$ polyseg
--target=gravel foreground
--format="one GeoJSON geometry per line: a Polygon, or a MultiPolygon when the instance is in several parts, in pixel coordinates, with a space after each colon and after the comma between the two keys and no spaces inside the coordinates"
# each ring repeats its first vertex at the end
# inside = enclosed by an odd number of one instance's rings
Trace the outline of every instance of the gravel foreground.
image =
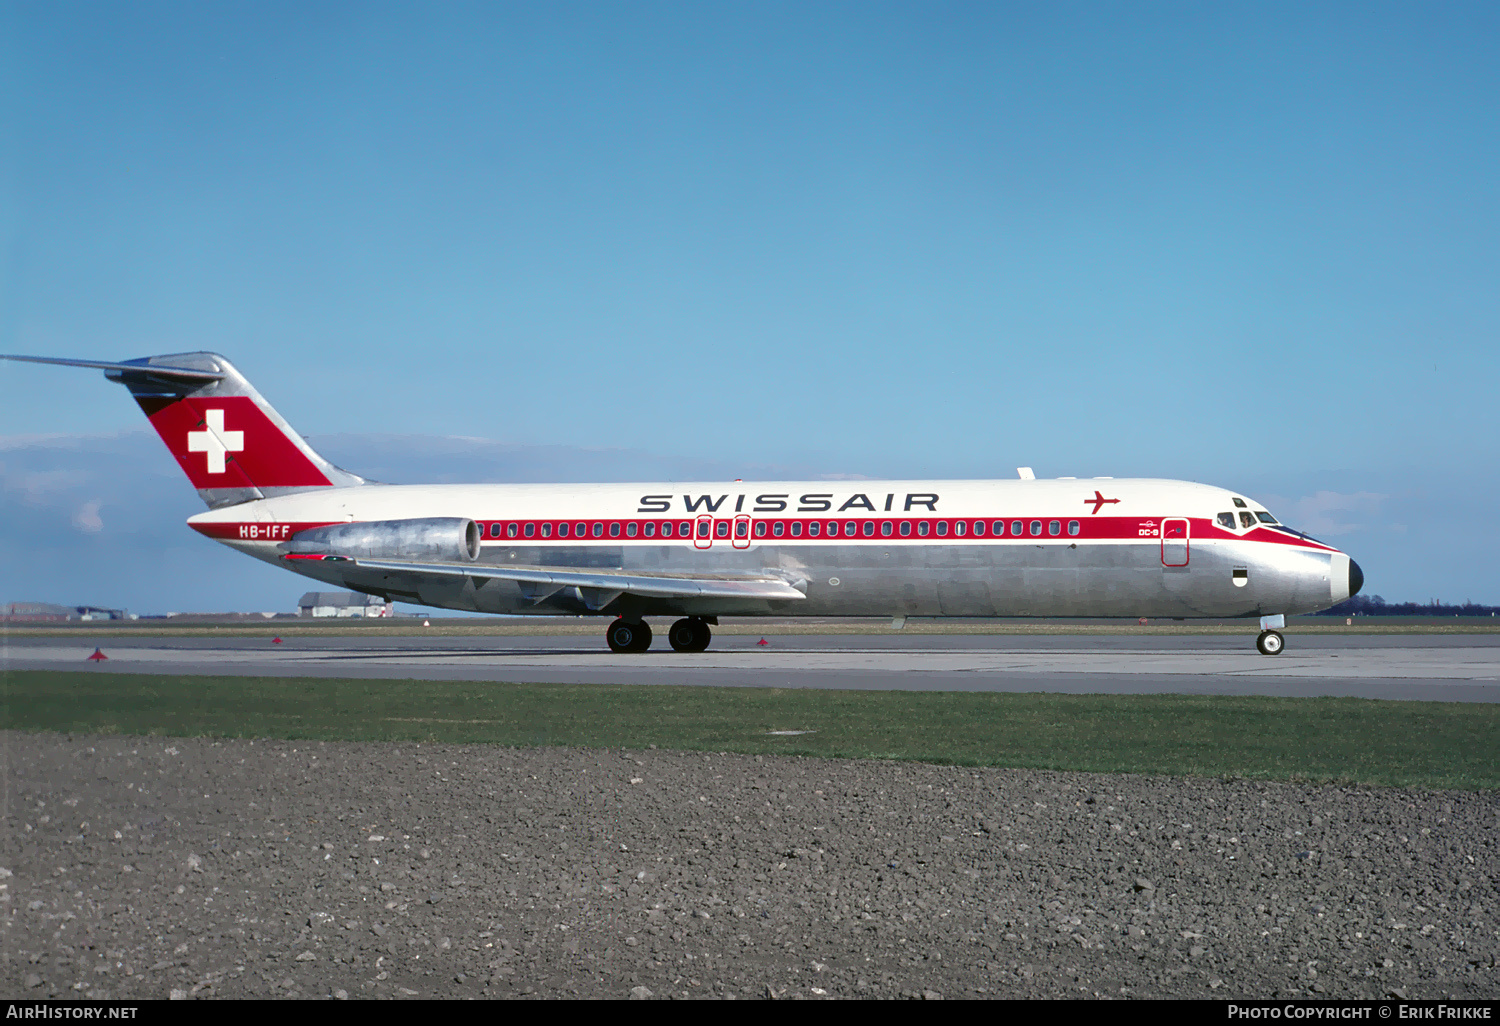
{"type": "Polygon", "coordinates": [[[657,997],[791,998],[1126,997],[1494,998],[1500,902],[1495,793],[1440,792],[654,751],[225,740],[0,732],[6,766],[0,888],[5,996],[133,999],[180,997],[657,997]]]}

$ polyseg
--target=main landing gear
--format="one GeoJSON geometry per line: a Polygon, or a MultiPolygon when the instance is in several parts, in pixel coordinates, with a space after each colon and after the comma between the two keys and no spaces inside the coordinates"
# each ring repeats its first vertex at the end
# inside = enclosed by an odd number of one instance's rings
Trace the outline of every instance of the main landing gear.
{"type": "Polygon", "coordinates": [[[695,617],[687,617],[674,622],[669,632],[669,642],[674,650],[680,652],[704,652],[709,645],[712,635],[708,624],[702,619],[695,617]]]}
{"type": "Polygon", "coordinates": [[[642,653],[648,650],[652,642],[652,631],[645,621],[628,621],[620,617],[612,623],[606,633],[607,644],[612,651],[618,653],[642,653]]]}
{"type": "MultiPolygon", "coordinates": [[[[629,621],[621,617],[612,622],[606,633],[607,644],[612,651],[618,653],[643,653],[650,648],[653,638],[651,629],[645,621],[629,621]]],[[[672,648],[679,652],[703,652],[710,645],[711,633],[708,623],[697,617],[688,617],[676,621],[670,629],[668,638],[672,648]]]]}

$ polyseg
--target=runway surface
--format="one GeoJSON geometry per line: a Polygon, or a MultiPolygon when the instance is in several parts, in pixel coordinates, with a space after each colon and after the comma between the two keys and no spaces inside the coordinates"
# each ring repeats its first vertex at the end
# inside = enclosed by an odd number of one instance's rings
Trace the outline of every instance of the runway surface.
{"type": "Polygon", "coordinates": [[[1089,693],[1157,693],[1358,697],[1386,699],[1500,702],[1500,635],[1288,635],[1287,651],[1276,658],[1259,655],[1251,633],[1241,636],[808,635],[754,637],[719,635],[705,654],[675,654],[660,637],[649,654],[610,654],[601,638],[540,636],[446,637],[349,635],[287,638],[279,645],[264,637],[131,638],[118,635],[8,638],[0,642],[0,669],[104,669],[134,673],[371,678],[903,690],[1089,693]],[[105,663],[86,661],[97,645],[109,658],[105,663]]]}

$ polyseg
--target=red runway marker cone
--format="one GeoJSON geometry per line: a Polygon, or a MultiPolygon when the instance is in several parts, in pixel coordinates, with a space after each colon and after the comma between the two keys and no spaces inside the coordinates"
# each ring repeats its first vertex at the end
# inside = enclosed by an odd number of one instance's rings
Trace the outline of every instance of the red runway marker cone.
{"type": "Polygon", "coordinates": [[[766,646],[770,643],[763,637],[757,642],[757,646],[766,646]]]}
{"type": "Polygon", "coordinates": [[[272,644],[278,645],[282,643],[282,639],[279,636],[272,639],[272,644]]]}
{"type": "Polygon", "coordinates": [[[109,658],[97,647],[94,653],[87,657],[88,661],[104,661],[109,658]]]}

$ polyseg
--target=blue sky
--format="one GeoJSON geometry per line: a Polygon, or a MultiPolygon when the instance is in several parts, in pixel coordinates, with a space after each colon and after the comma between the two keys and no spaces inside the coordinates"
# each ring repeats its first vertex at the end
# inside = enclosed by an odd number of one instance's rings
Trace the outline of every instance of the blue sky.
{"type": "MultiPolygon", "coordinates": [[[[225,352],[305,434],[345,438],[350,469],[377,462],[409,480],[759,476],[774,472],[900,476],[1135,475],[1203,480],[1244,490],[1360,559],[1372,590],[1391,599],[1500,600],[1500,554],[1466,532],[1500,500],[1497,325],[1500,9],[1491,4],[863,4],[10,4],[0,13],[0,351],[113,358],[204,348],[225,352]]],[[[0,599],[113,600],[137,608],[290,608],[302,583],[223,552],[180,525],[199,506],[122,391],[83,371],[0,365],[0,599]],[[201,555],[214,581],[190,580],[201,555]]]]}

